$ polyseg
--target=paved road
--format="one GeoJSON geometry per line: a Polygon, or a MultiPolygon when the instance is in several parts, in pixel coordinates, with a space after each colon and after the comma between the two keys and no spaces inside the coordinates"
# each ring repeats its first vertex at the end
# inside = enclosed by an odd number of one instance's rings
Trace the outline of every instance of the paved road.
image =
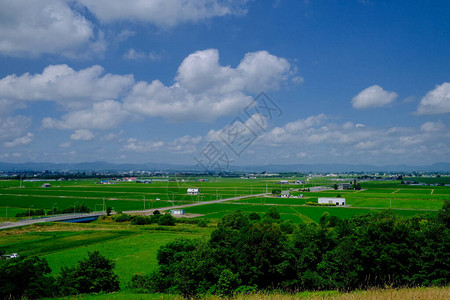
{"type": "Polygon", "coordinates": [[[24,220],[26,219],[16,222],[0,223],[0,230],[2,229],[11,228],[29,225],[46,222],[59,222],[61,221],[77,219],[93,217],[98,217],[105,214],[104,212],[99,212],[101,213],[79,214],[61,215],[53,217],[38,218],[34,219],[24,220]]]}
{"type": "Polygon", "coordinates": [[[251,197],[259,197],[263,196],[270,195],[270,193],[264,193],[260,194],[248,195],[241,196],[222,199],[209,201],[202,201],[189,204],[178,205],[166,207],[162,207],[151,209],[142,210],[124,211],[124,213],[151,213],[155,210],[162,211],[164,211],[172,209],[177,209],[190,207],[209,204],[220,203],[228,201],[238,200],[251,197]]]}
{"type": "MultiPolygon", "coordinates": [[[[56,222],[78,218],[96,217],[106,214],[103,212],[99,213],[83,214],[72,215],[63,215],[52,217],[27,220],[23,220],[16,222],[0,223],[0,230],[2,229],[11,228],[29,225],[38,223],[49,222],[56,222]]],[[[250,197],[255,197],[268,195],[270,194],[258,194],[256,195],[248,195],[216,200],[199,202],[188,204],[157,208],[153,209],[126,211],[123,213],[140,213],[151,214],[155,210],[164,211],[172,209],[176,209],[208,204],[219,203],[228,201],[237,200],[250,197]]]]}

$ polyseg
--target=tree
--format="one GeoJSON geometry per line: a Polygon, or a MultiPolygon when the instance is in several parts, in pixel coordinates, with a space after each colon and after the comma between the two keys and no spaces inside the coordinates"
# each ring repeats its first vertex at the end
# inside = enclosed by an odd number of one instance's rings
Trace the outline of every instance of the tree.
{"type": "Polygon", "coordinates": [[[277,207],[276,206],[272,206],[268,209],[270,210],[264,215],[264,218],[270,218],[276,220],[280,220],[281,218],[280,213],[277,207]]]}
{"type": "Polygon", "coordinates": [[[52,272],[51,271],[46,260],[41,258],[35,257],[29,258],[22,257],[18,258],[5,260],[0,260],[0,298],[4,299],[15,298],[21,298],[25,297],[31,299],[53,296],[54,284],[54,278],[48,275],[52,272]]]}
{"type": "Polygon", "coordinates": [[[106,210],[107,217],[108,216],[110,216],[112,211],[112,208],[111,207],[107,207],[106,210]]]}
{"type": "Polygon", "coordinates": [[[336,190],[338,189],[338,185],[336,182],[333,186],[333,189],[336,190]]]}
{"type": "Polygon", "coordinates": [[[250,213],[248,218],[250,219],[248,220],[255,221],[260,221],[261,219],[260,215],[258,213],[254,212],[253,212],[251,213],[250,213]]]}
{"type": "Polygon", "coordinates": [[[59,286],[61,295],[67,295],[83,293],[104,292],[111,292],[119,290],[119,283],[118,276],[113,271],[115,265],[113,261],[101,255],[99,251],[96,250],[92,252],[88,252],[88,257],[79,261],[77,266],[73,267],[63,267],[57,280],[57,285],[59,286]]]}

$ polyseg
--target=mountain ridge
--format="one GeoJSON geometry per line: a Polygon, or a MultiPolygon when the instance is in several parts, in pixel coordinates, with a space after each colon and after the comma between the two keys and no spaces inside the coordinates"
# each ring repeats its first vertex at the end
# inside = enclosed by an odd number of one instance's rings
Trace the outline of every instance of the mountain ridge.
{"type": "MultiPolygon", "coordinates": [[[[367,164],[334,164],[330,163],[310,164],[277,164],[255,165],[230,166],[228,171],[259,172],[265,171],[270,172],[326,172],[330,173],[339,172],[432,172],[450,172],[450,162],[438,162],[430,165],[415,166],[402,164],[396,165],[385,165],[379,166],[367,164]]],[[[66,163],[31,162],[17,163],[0,162],[0,171],[60,171],[93,171],[97,172],[106,171],[128,171],[132,170],[153,171],[204,171],[201,167],[194,165],[188,165],[164,163],[154,163],[150,162],[138,164],[136,163],[114,163],[103,161],[96,161],[92,162],[66,163]]]]}

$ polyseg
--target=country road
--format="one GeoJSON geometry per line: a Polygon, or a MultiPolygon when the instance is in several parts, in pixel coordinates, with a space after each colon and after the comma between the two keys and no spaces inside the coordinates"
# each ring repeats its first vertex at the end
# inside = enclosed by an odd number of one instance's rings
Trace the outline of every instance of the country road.
{"type": "Polygon", "coordinates": [[[96,212],[98,213],[78,214],[74,214],[60,215],[52,217],[47,217],[32,219],[27,219],[21,220],[17,222],[12,222],[0,223],[0,230],[3,229],[11,228],[29,225],[40,223],[49,222],[59,222],[68,220],[79,219],[89,218],[94,217],[98,217],[106,214],[103,212],[99,212],[101,213],[96,212]]]}
{"type": "Polygon", "coordinates": [[[228,201],[240,200],[241,199],[252,197],[258,197],[270,195],[270,193],[264,193],[260,194],[248,195],[241,196],[222,199],[209,201],[197,202],[189,204],[178,205],[166,207],[162,207],[151,209],[142,210],[124,211],[124,213],[151,213],[155,210],[162,211],[164,211],[172,209],[177,209],[190,207],[209,204],[220,203],[228,201]]]}
{"type": "MultiPolygon", "coordinates": [[[[82,218],[97,217],[105,214],[104,212],[87,214],[66,215],[44,218],[40,218],[27,220],[23,220],[15,222],[0,223],[0,230],[3,229],[11,228],[29,225],[46,222],[58,222],[71,219],[78,218],[82,218]]],[[[264,193],[263,194],[247,195],[229,198],[216,200],[199,202],[188,204],[165,207],[162,207],[151,209],[142,210],[124,211],[124,213],[140,213],[151,214],[154,210],[164,211],[172,209],[176,209],[190,207],[194,206],[211,204],[242,199],[252,197],[256,197],[270,195],[264,193]]]]}

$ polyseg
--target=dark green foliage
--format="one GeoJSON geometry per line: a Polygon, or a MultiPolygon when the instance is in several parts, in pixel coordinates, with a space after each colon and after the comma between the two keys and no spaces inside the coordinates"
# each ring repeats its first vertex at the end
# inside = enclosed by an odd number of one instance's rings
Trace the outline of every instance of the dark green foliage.
{"type": "Polygon", "coordinates": [[[114,262],[106,258],[99,253],[99,251],[94,251],[92,252],[88,252],[88,258],[80,260],[77,266],[71,268],[69,267],[63,267],[60,274],[57,279],[57,284],[60,290],[60,295],[68,295],[84,293],[112,292],[119,290],[119,283],[118,276],[113,272],[114,266],[114,262]]]}
{"type": "Polygon", "coordinates": [[[277,195],[281,194],[281,189],[272,189],[272,193],[273,195],[277,195]]]}
{"type": "Polygon", "coordinates": [[[277,207],[275,206],[271,206],[273,207],[270,207],[268,212],[264,215],[267,216],[273,219],[281,219],[281,216],[277,207]]]}
{"type": "Polygon", "coordinates": [[[224,216],[221,220],[218,225],[219,229],[221,227],[238,230],[241,229],[248,227],[249,223],[249,218],[240,211],[233,211],[233,212],[224,216]]]}
{"type": "Polygon", "coordinates": [[[296,226],[293,222],[292,220],[288,220],[281,222],[279,226],[281,231],[288,234],[292,234],[296,228],[296,226]]]}
{"type": "Polygon", "coordinates": [[[207,224],[205,220],[203,219],[202,219],[197,223],[198,227],[202,227],[203,228],[207,227],[207,224]]]}
{"type": "Polygon", "coordinates": [[[167,213],[158,218],[158,225],[175,226],[175,218],[169,213],[167,213]]]}
{"type": "Polygon", "coordinates": [[[36,257],[31,258],[17,258],[6,260],[0,260],[0,298],[5,299],[13,298],[14,299],[20,299],[26,297],[32,299],[52,296],[54,288],[54,278],[48,275],[51,271],[46,260],[36,257]]]}
{"type": "Polygon", "coordinates": [[[187,240],[173,242],[161,248],[158,253],[159,269],[150,275],[134,278],[135,288],[146,286],[146,291],[177,293],[188,297],[206,293],[228,296],[249,291],[273,289],[279,288],[287,291],[333,289],[348,290],[389,285],[396,287],[418,285],[448,285],[450,276],[450,238],[448,224],[448,207],[448,201],[437,218],[420,216],[408,219],[400,217],[390,211],[354,217],[350,219],[342,220],[327,213],[323,214],[318,224],[312,223],[298,226],[289,221],[281,221],[279,212],[273,206],[260,222],[252,220],[241,212],[234,212],[223,217],[207,242],[187,240]]]}
{"type": "Polygon", "coordinates": [[[116,222],[127,222],[131,220],[131,216],[126,214],[115,214],[117,215],[113,216],[113,220],[116,222]]]}
{"type": "Polygon", "coordinates": [[[442,210],[438,212],[437,220],[441,223],[447,228],[450,228],[450,200],[446,199],[448,200],[444,200],[444,204],[442,210]]]}
{"type": "Polygon", "coordinates": [[[107,217],[108,216],[110,216],[112,211],[112,208],[111,207],[107,207],[106,210],[107,217]]]}
{"type": "Polygon", "coordinates": [[[161,214],[159,210],[155,210],[153,213],[153,215],[157,215],[161,214]]]}
{"type": "Polygon", "coordinates": [[[261,218],[260,215],[254,212],[253,212],[251,213],[250,213],[248,218],[250,219],[248,220],[255,221],[260,221],[261,218]]]}

